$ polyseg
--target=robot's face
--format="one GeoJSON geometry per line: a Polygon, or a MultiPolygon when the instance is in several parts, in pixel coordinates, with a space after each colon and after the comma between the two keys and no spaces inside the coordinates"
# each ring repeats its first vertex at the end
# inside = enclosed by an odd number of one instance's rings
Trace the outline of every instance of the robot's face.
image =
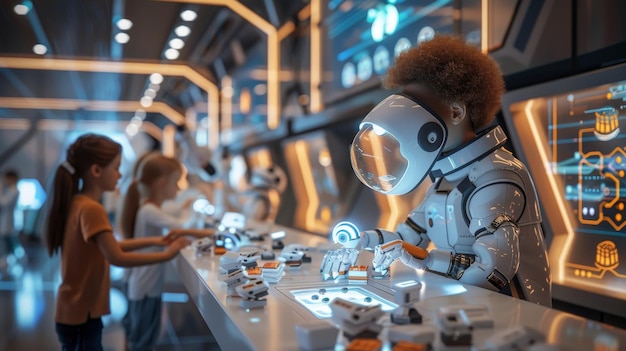
{"type": "Polygon", "coordinates": [[[353,169],[361,182],[376,191],[387,194],[406,194],[422,182],[432,167],[442,150],[446,140],[447,132],[446,126],[440,117],[426,107],[403,95],[395,94],[388,97],[376,106],[363,120],[351,146],[351,161],[353,169]]]}

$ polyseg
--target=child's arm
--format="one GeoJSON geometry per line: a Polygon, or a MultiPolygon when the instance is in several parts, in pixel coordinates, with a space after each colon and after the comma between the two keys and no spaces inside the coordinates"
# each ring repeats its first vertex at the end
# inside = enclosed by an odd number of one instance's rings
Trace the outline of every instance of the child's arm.
{"type": "Polygon", "coordinates": [[[152,237],[148,237],[128,239],[118,241],[120,248],[124,251],[132,251],[151,246],[166,246],[177,237],[173,238],[165,239],[168,237],[159,237],[156,236],[152,237]]]}
{"type": "Polygon", "coordinates": [[[168,237],[173,239],[186,236],[192,236],[196,238],[201,238],[213,235],[216,231],[213,229],[196,229],[190,228],[188,229],[179,228],[175,229],[171,229],[167,236],[168,237]]]}
{"type": "Polygon", "coordinates": [[[181,249],[189,244],[189,241],[183,238],[179,238],[171,242],[165,251],[157,252],[125,252],[114,236],[111,231],[105,231],[95,235],[95,240],[106,259],[112,264],[117,266],[130,267],[163,262],[171,259],[176,256],[181,249]]]}

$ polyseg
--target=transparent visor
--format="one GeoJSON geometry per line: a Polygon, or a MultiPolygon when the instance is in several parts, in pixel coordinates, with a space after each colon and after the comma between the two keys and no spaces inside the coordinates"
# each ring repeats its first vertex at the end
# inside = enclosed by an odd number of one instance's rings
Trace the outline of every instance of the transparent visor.
{"type": "Polygon", "coordinates": [[[357,134],[353,142],[351,149],[351,162],[355,173],[362,183],[375,190],[384,193],[391,191],[397,186],[407,170],[408,166],[408,160],[401,154],[399,141],[392,135],[381,128],[372,124],[365,124],[357,134]]]}

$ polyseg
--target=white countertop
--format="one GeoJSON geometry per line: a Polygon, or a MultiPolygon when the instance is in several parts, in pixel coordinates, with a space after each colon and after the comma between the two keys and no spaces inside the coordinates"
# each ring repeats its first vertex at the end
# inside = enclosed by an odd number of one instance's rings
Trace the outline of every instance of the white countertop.
{"type": "MultiPolygon", "coordinates": [[[[393,264],[390,277],[375,280],[369,279],[367,286],[349,284],[344,280],[326,282],[322,281],[319,268],[324,253],[315,249],[307,255],[312,257],[312,263],[305,263],[297,270],[285,269],[285,274],[277,284],[270,284],[266,307],[247,310],[239,306],[239,297],[227,296],[227,288],[219,273],[219,256],[209,255],[197,256],[191,247],[182,251],[175,263],[182,280],[204,319],[223,350],[256,350],[271,351],[299,349],[294,325],[318,320],[314,315],[296,301],[290,291],[296,289],[317,289],[337,286],[362,287],[392,302],[391,286],[397,282],[413,279],[422,282],[421,299],[415,306],[424,318],[424,324],[432,325],[439,307],[459,304],[470,305],[482,304],[487,306],[494,321],[494,328],[475,329],[473,333],[473,344],[477,350],[482,349],[486,338],[498,331],[517,325],[528,326],[545,334],[547,343],[559,346],[558,350],[626,350],[626,331],[570,314],[547,308],[473,286],[466,285],[428,272],[415,271],[398,262],[393,264]],[[602,342],[605,348],[598,348],[598,342],[602,342]],[[607,345],[618,345],[607,349],[607,345]]],[[[284,244],[295,243],[315,247],[327,243],[325,238],[286,228],[287,234],[284,244]]],[[[370,265],[373,255],[367,251],[359,256],[358,264],[370,265]]],[[[336,350],[343,350],[346,343],[336,345],[336,350]]],[[[268,239],[261,244],[271,245],[268,239]]]]}

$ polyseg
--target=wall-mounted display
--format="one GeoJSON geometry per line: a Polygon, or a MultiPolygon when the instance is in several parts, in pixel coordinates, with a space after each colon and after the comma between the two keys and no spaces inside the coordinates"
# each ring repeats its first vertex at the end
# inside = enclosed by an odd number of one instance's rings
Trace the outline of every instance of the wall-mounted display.
{"type": "MultiPolygon", "coordinates": [[[[550,258],[554,282],[557,286],[555,297],[559,298],[559,285],[624,300],[623,293],[626,288],[626,267],[620,263],[620,255],[626,254],[626,136],[624,132],[626,116],[626,65],[607,69],[510,92],[505,95],[503,112],[513,140],[517,143],[516,150],[526,159],[537,186],[544,213],[544,225],[547,235],[551,235],[550,258]]],[[[583,306],[590,303],[582,301],[583,306]]]]}
{"type": "Polygon", "coordinates": [[[324,47],[325,70],[333,75],[327,75],[323,82],[324,100],[326,104],[331,104],[341,98],[380,84],[381,77],[393,63],[396,56],[403,51],[433,37],[437,33],[453,33],[453,0],[393,1],[355,1],[331,0],[325,9],[326,13],[322,24],[325,30],[328,45],[324,47]]]}

